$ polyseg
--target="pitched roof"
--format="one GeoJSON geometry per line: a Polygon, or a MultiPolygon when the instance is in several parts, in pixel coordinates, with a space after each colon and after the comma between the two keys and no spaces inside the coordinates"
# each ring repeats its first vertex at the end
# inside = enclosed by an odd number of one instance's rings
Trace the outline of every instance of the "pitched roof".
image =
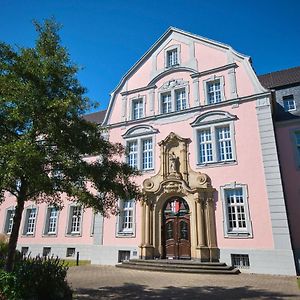
{"type": "Polygon", "coordinates": [[[274,88],[293,84],[298,83],[300,83],[300,66],[296,67],[295,67],[279,71],[273,72],[266,74],[257,76],[261,84],[266,88],[274,88]]]}
{"type": "Polygon", "coordinates": [[[103,121],[106,113],[106,110],[101,110],[103,111],[100,111],[84,115],[83,118],[88,121],[91,122],[98,124],[102,124],[103,121]]]}

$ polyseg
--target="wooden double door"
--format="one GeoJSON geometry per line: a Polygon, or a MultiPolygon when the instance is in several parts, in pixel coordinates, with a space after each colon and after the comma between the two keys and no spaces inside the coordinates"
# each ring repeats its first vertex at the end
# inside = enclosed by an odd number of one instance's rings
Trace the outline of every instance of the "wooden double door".
{"type": "Polygon", "coordinates": [[[187,203],[184,199],[179,197],[175,197],[168,200],[164,206],[163,217],[163,228],[162,233],[163,237],[162,239],[163,243],[164,255],[162,255],[166,258],[175,259],[190,259],[191,257],[190,225],[190,217],[189,208],[187,203]]]}

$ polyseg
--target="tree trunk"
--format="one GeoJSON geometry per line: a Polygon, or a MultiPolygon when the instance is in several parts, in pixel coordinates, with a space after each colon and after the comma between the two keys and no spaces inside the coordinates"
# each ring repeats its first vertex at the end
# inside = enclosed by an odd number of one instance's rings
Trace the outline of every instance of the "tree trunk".
{"type": "Polygon", "coordinates": [[[17,243],[19,235],[19,231],[22,217],[22,214],[24,209],[24,205],[25,201],[23,197],[18,197],[17,200],[17,205],[15,209],[15,213],[12,231],[10,236],[8,248],[8,254],[6,262],[5,269],[8,272],[12,272],[14,266],[15,260],[15,255],[17,243]]]}

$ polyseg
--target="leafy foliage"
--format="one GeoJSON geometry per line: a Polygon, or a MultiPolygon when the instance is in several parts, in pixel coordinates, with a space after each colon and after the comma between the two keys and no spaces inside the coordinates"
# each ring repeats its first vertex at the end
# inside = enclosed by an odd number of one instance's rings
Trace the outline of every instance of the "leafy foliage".
{"type": "Polygon", "coordinates": [[[47,300],[65,300],[72,299],[72,292],[66,281],[67,267],[58,259],[37,257],[33,259],[29,258],[25,258],[16,264],[14,271],[10,273],[0,270],[0,290],[2,293],[2,297],[5,297],[10,300],[36,300],[40,299],[47,300]]]}
{"type": "Polygon", "coordinates": [[[60,39],[58,34],[59,26],[52,20],[47,20],[43,26],[35,22],[36,29],[39,35],[34,48],[21,48],[16,51],[9,45],[0,42],[0,184],[2,199],[4,191],[9,191],[18,198],[23,190],[25,199],[38,200],[59,203],[62,191],[72,200],[77,199],[87,206],[92,206],[99,211],[104,211],[113,207],[117,197],[128,198],[134,196],[137,190],[130,180],[130,176],[135,174],[133,170],[116,158],[123,154],[124,150],[121,145],[113,145],[104,139],[100,128],[82,118],[82,114],[91,107],[90,100],[83,95],[87,91],[81,86],[76,77],[79,68],[71,62],[69,56],[65,48],[60,45],[60,39]],[[101,155],[100,159],[88,163],[83,157],[97,154],[101,155]],[[87,186],[87,182],[91,183],[93,188],[102,193],[93,193],[87,186]],[[59,172],[60,176],[54,176],[59,172]]]}
{"type": "Polygon", "coordinates": [[[92,207],[96,212],[109,213],[116,213],[116,207],[117,199],[132,199],[140,193],[132,178],[139,174],[120,159],[124,152],[124,148],[119,144],[112,144],[103,138],[103,131],[99,126],[85,120],[82,115],[93,106],[90,101],[85,95],[86,89],[81,86],[76,76],[79,70],[77,66],[71,62],[68,52],[60,43],[60,38],[58,34],[60,27],[54,20],[46,20],[43,25],[35,22],[35,26],[38,36],[34,48],[15,48],[0,41],[0,204],[5,198],[5,193],[9,192],[16,197],[17,202],[12,233],[10,237],[7,270],[11,270],[14,252],[16,246],[22,213],[25,201],[31,200],[39,202],[43,201],[58,206],[63,206],[61,195],[74,202],[78,202],[84,207],[92,207]]]}

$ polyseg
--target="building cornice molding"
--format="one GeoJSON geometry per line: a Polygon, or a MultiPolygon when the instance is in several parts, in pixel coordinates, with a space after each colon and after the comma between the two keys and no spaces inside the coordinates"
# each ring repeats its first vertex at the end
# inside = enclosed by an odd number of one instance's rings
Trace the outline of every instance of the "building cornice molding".
{"type": "Polygon", "coordinates": [[[145,122],[154,121],[161,119],[163,119],[181,115],[186,114],[192,114],[200,111],[205,112],[216,108],[220,108],[245,102],[256,100],[260,98],[264,98],[272,95],[269,90],[268,92],[261,93],[248,96],[231,99],[221,102],[213,104],[201,106],[191,107],[185,110],[177,111],[166,114],[162,114],[154,115],[146,117],[136,120],[130,120],[116,123],[112,124],[106,125],[106,128],[110,129],[125,126],[130,126],[142,124],[145,122]]]}
{"type": "Polygon", "coordinates": [[[211,74],[223,71],[234,68],[236,68],[239,66],[235,63],[231,63],[231,64],[224,65],[219,67],[207,70],[200,72],[195,73],[190,75],[192,79],[193,78],[197,78],[205,76],[211,74]]]}
{"type": "Polygon", "coordinates": [[[144,91],[146,91],[151,89],[155,89],[156,87],[156,86],[154,83],[153,85],[149,85],[139,88],[127,91],[122,92],[120,93],[122,96],[126,96],[131,94],[138,93],[144,91]]]}

